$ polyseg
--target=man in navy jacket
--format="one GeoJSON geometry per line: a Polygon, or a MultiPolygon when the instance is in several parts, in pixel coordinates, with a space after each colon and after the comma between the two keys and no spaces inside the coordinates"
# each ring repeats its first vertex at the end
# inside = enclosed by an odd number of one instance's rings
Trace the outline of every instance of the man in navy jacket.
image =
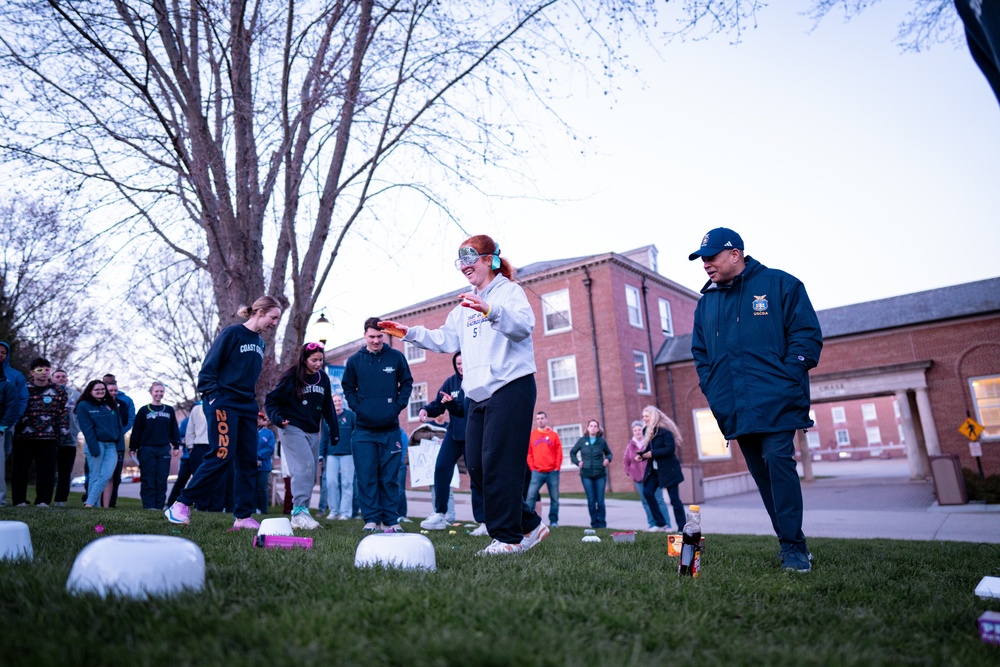
{"type": "Polygon", "coordinates": [[[701,386],[725,439],[737,440],[781,544],[780,556],[783,568],[800,572],[811,571],[810,558],[802,528],[803,502],[794,454],[795,431],[811,427],[808,370],[818,365],[822,342],[821,328],[802,282],[787,273],[767,267],[745,254],[741,236],[727,228],[716,228],[706,234],[700,246],[688,259],[701,258],[709,278],[696,309],[691,348],[701,386]]]}
{"type": "Polygon", "coordinates": [[[347,360],[342,385],[349,407],[356,415],[355,429],[352,436],[352,449],[358,483],[359,502],[365,522],[364,531],[371,532],[381,529],[393,532],[402,532],[398,519],[399,494],[405,492],[400,486],[398,478],[403,452],[398,414],[407,408],[413,382],[408,363],[402,353],[385,345],[382,331],[378,327],[378,318],[372,317],[365,321],[365,346],[347,360]]]}

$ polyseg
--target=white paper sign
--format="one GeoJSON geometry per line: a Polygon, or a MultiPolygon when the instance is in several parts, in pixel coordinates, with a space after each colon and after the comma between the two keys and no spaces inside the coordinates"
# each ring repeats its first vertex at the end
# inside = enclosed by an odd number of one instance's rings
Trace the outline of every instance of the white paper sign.
{"type": "MultiPolygon", "coordinates": [[[[429,439],[422,440],[419,445],[410,445],[408,449],[408,455],[410,470],[410,488],[431,486],[434,482],[434,470],[439,451],[443,440],[436,437],[429,439]]],[[[459,472],[456,464],[450,486],[456,489],[460,486],[459,472]]]]}

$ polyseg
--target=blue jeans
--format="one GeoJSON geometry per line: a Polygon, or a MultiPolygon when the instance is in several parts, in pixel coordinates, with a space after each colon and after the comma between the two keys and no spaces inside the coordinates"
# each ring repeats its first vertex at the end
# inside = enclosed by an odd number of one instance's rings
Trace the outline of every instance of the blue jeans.
{"type": "MultiPolygon", "coordinates": [[[[636,490],[640,497],[647,519],[648,527],[652,528],[657,525],[655,521],[648,502],[644,494],[644,488],[642,482],[634,482],[636,490]]],[[[662,493],[658,488],[655,494],[656,502],[659,510],[663,517],[668,517],[668,512],[667,506],[662,493]]],[[[677,528],[680,529],[682,525],[677,528]]]]}
{"type": "Polygon", "coordinates": [[[606,488],[607,477],[591,478],[581,476],[582,483],[588,500],[588,510],[590,514],[592,528],[606,528],[605,486],[606,488]]]}
{"type": "MultiPolygon", "coordinates": [[[[666,514],[661,512],[659,504],[655,502],[656,497],[662,498],[657,472],[648,468],[643,484],[643,494],[652,515],[657,526],[665,527],[670,525],[666,514]]],[[[669,496],[678,530],[682,530],[686,520],[684,506],[679,497],[679,484],[665,487],[669,496]]]]}
{"type": "Polygon", "coordinates": [[[544,472],[532,471],[527,496],[527,503],[529,507],[534,508],[539,499],[541,488],[543,484],[547,485],[548,492],[550,499],[550,505],[548,518],[550,524],[558,524],[559,498],[559,492],[560,470],[554,471],[544,472]]]}
{"type": "Polygon", "coordinates": [[[794,457],[794,442],[795,430],[775,433],[741,435],[737,440],[771,521],[782,548],[792,549],[803,554],[807,552],[806,542],[802,529],[803,503],[799,478],[794,457]]]}
{"type": "Polygon", "coordinates": [[[167,480],[169,473],[171,458],[171,445],[144,445],[138,449],[137,457],[140,465],[140,497],[144,509],[162,509],[165,503],[167,480]]]}
{"type": "Polygon", "coordinates": [[[100,504],[101,495],[111,479],[118,460],[118,455],[116,443],[110,442],[98,442],[101,452],[95,457],[90,454],[89,446],[84,448],[90,472],[88,492],[85,504],[96,506],[100,504]]]}
{"type": "Polygon", "coordinates": [[[257,478],[254,496],[254,507],[256,513],[267,514],[269,507],[269,496],[268,491],[270,471],[257,470],[257,478]]]}
{"type": "Polygon", "coordinates": [[[352,515],[353,492],[355,469],[353,455],[326,455],[326,482],[328,505],[331,513],[349,517],[352,515]]]}
{"type": "Polygon", "coordinates": [[[353,431],[352,448],[358,483],[358,498],[361,512],[366,523],[382,524],[388,526],[396,525],[400,516],[399,509],[399,473],[401,469],[405,472],[405,467],[400,465],[402,450],[399,431],[377,432],[358,428],[353,431]]]}

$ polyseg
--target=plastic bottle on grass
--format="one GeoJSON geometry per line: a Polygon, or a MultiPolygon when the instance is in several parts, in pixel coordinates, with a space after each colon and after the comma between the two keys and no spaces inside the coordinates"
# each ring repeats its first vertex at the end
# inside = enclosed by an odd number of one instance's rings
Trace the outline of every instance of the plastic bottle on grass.
{"type": "Polygon", "coordinates": [[[683,530],[682,547],[678,572],[678,576],[689,576],[696,578],[700,576],[701,556],[701,524],[700,505],[690,505],[686,512],[686,520],[683,530]]]}

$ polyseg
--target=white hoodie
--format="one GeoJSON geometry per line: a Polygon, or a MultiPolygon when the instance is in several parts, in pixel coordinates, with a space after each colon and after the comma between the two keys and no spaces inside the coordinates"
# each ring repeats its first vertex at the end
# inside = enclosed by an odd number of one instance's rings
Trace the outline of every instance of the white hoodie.
{"type": "Polygon", "coordinates": [[[458,305],[450,312],[443,327],[436,330],[429,330],[421,326],[410,327],[403,339],[419,347],[437,352],[451,353],[461,350],[463,367],[463,390],[471,400],[480,402],[490,397],[494,392],[514,380],[536,372],[531,334],[535,324],[534,314],[522,288],[499,274],[480,292],[472,290],[490,305],[489,317],[476,310],[458,305]]]}

